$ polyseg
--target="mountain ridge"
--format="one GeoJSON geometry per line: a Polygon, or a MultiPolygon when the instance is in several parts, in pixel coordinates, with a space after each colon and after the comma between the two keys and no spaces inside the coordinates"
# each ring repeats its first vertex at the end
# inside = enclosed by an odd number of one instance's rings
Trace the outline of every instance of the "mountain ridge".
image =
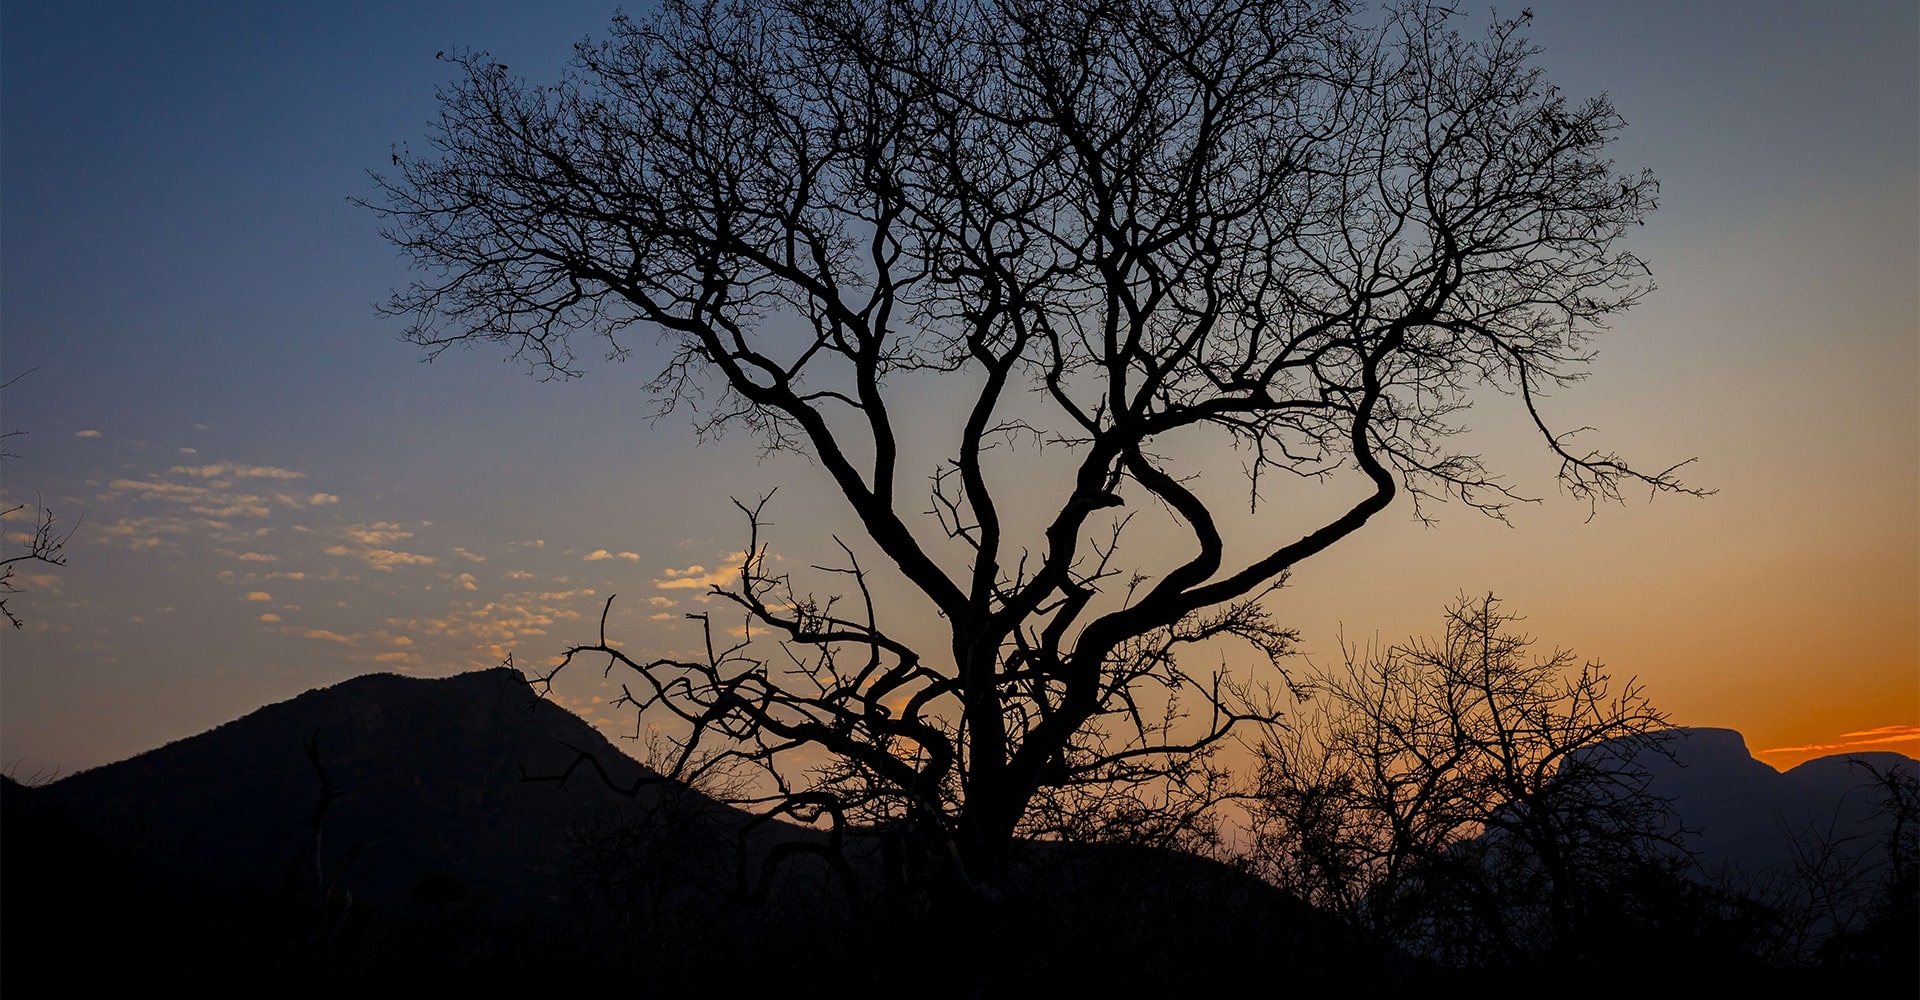
{"type": "MultiPolygon", "coordinates": [[[[135,860],[163,892],[269,890],[290,880],[338,883],[377,897],[404,899],[427,874],[469,882],[478,893],[517,907],[553,900],[571,825],[593,822],[597,813],[621,806],[644,812],[656,805],[668,784],[577,716],[536,695],[516,670],[498,668],[431,680],[377,672],[316,689],[119,762],[75,773],[33,791],[68,820],[97,832],[104,848],[135,860]],[[565,783],[527,779],[562,774],[583,753],[593,755],[615,784],[640,787],[634,796],[619,795],[584,768],[565,783]]],[[[722,826],[740,826],[748,816],[689,790],[674,789],[680,805],[722,826]]]]}

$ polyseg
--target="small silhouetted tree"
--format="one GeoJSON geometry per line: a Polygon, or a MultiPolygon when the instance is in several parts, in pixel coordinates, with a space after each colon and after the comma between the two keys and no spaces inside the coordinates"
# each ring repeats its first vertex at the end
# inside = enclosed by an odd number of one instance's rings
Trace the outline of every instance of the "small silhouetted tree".
{"type": "Polygon", "coordinates": [[[1855,792],[1873,796],[1873,815],[1885,828],[1880,841],[1837,835],[1838,813],[1828,825],[1798,831],[1793,850],[1794,878],[1781,908],[1795,957],[1824,967],[1899,974],[1898,984],[1910,988],[1920,969],[1920,772],[1911,761],[1884,764],[1857,758],[1851,763],[1865,779],[1855,792]]]}
{"type": "MultiPolygon", "coordinates": [[[[661,769],[671,769],[677,750],[657,731],[646,735],[644,761],[649,770],[639,782],[622,787],[600,772],[603,783],[625,794],[610,802],[565,820],[559,828],[567,869],[574,878],[581,906],[575,915],[590,930],[605,920],[616,930],[638,930],[644,938],[672,939],[662,928],[674,921],[678,909],[717,902],[703,898],[716,886],[725,885],[738,863],[732,846],[724,838],[725,819],[715,801],[740,796],[726,771],[710,771],[694,786],[655,779],[661,769]]],[[[575,763],[591,766],[593,761],[583,754],[575,763]]]]}
{"type": "Polygon", "coordinates": [[[1255,812],[1258,863],[1265,876],[1376,938],[1462,964],[1509,964],[1551,956],[1572,958],[1612,920],[1631,919],[1621,901],[1639,899],[1655,909],[1684,856],[1666,803],[1650,794],[1646,755],[1664,753],[1667,723],[1632,680],[1618,686],[1597,663],[1579,663],[1564,649],[1538,657],[1493,596],[1449,606],[1444,634],[1365,655],[1356,652],[1312,680],[1310,710],[1264,748],[1255,812]]]}
{"type": "Polygon", "coordinates": [[[1591,335],[1648,289],[1645,265],[1619,242],[1655,205],[1651,175],[1617,170],[1604,153],[1623,123],[1607,100],[1567,101],[1534,64],[1520,17],[1467,36],[1448,7],[1418,0],[1364,16],[1342,0],[805,0],[669,1],[649,20],[616,18],[607,41],[581,44],[560,83],[531,86],[484,53],[460,53],[425,155],[397,151],[375,208],[421,277],[391,303],[426,349],[496,342],[549,377],[581,374],[575,334],[598,335],[612,359],[657,334],[667,345],[651,384],[664,409],[690,405],[703,433],[734,427],[812,457],[859,521],[877,565],[847,547],[839,596],[818,596],[777,569],[762,545],[757,507],[737,584],[715,591],[750,621],[741,643],[712,627],[704,656],[649,659],[601,636],[566,653],[605,657],[628,677],[630,703],[683,740],[685,760],[750,760],[765,769],[770,810],[906,826],[928,855],[918,869],[985,892],[1006,881],[1017,835],[1076,826],[1075,809],[1134,805],[1207,790],[1178,763],[1277,717],[1268,667],[1294,639],[1263,603],[1293,567],[1351,535],[1404,495],[1418,516],[1448,496],[1496,516],[1518,495],[1455,441],[1456,416],[1486,388],[1512,394],[1575,497],[1598,503],[1632,486],[1679,491],[1672,469],[1647,474],[1551,429],[1542,394],[1585,373],[1591,335]],[[1195,471],[1226,445],[1242,449],[1249,500],[1285,528],[1257,543],[1223,526],[1195,471]],[[875,572],[923,597],[945,637],[931,649],[875,615],[875,572]],[[1182,653],[1241,641],[1267,673],[1194,668],[1182,653]],[[1178,540],[1127,549],[1129,520],[1141,511],[1169,522],[1178,540]],[[902,427],[945,432],[939,457],[903,455],[902,427]],[[1289,484],[1318,484],[1332,502],[1272,507],[1289,484]],[[962,396],[951,417],[938,416],[932,376],[962,396]],[[1045,449],[1044,472],[1011,456],[1014,443],[1045,449]]]}
{"type": "MultiPolygon", "coordinates": [[[[65,545],[78,526],[62,528],[53,510],[41,504],[17,503],[0,508],[0,525],[5,525],[14,515],[31,510],[32,530],[17,532],[0,531],[0,546],[10,541],[22,544],[25,550],[10,554],[0,547],[0,614],[16,629],[24,627],[24,622],[9,605],[12,596],[22,592],[16,582],[16,567],[22,563],[37,562],[57,567],[66,565],[65,545]]],[[[4,443],[26,433],[23,429],[0,430],[0,461],[17,457],[4,443]]],[[[0,383],[0,390],[8,389],[32,370],[0,383]]]]}

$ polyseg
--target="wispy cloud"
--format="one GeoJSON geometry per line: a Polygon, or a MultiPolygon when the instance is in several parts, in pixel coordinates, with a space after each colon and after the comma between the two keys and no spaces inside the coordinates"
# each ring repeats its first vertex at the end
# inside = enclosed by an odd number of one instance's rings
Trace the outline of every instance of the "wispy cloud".
{"type": "Polygon", "coordinates": [[[393,543],[414,537],[414,533],[393,522],[375,522],[371,524],[355,524],[342,529],[344,534],[360,547],[356,548],[338,544],[323,549],[324,554],[337,557],[354,556],[376,571],[391,572],[397,567],[410,566],[428,566],[437,563],[437,557],[391,548],[393,543]]]}
{"type": "Polygon", "coordinates": [[[94,429],[84,429],[74,433],[73,437],[80,438],[92,438],[96,439],[102,437],[102,433],[98,430],[94,429]]]}
{"type": "Polygon", "coordinates": [[[614,552],[604,549],[596,549],[583,557],[583,561],[593,562],[614,559],[621,559],[638,563],[640,557],[638,553],[627,551],[614,552]]]}
{"type": "Polygon", "coordinates": [[[567,603],[594,596],[594,590],[581,589],[561,592],[504,594],[497,599],[453,609],[442,615],[405,619],[389,619],[387,625],[394,629],[455,642],[480,655],[467,663],[471,666],[482,666],[497,663],[516,647],[519,640],[531,637],[544,637],[559,623],[581,619],[582,609],[567,603]]]}
{"type": "Polygon", "coordinates": [[[372,568],[379,571],[389,572],[398,566],[419,566],[432,565],[437,562],[436,557],[402,551],[385,549],[371,549],[359,553],[359,557],[372,568]]]}
{"type": "Polygon", "coordinates": [[[292,627],[282,628],[283,633],[317,641],[321,641],[351,646],[357,644],[357,637],[345,635],[329,630],[292,627]]]}
{"type": "Polygon", "coordinates": [[[695,589],[704,590],[715,586],[726,587],[738,578],[739,565],[723,566],[710,570],[702,565],[694,565],[683,569],[668,568],[664,571],[665,579],[655,579],[654,584],[658,589],[695,589]]]}
{"type": "Polygon", "coordinates": [[[27,589],[55,594],[63,593],[63,580],[58,574],[50,573],[27,573],[15,575],[15,581],[27,589]]]}
{"type": "Polygon", "coordinates": [[[177,465],[169,469],[170,473],[202,478],[221,478],[225,477],[287,480],[304,478],[306,473],[277,467],[260,465],[248,465],[229,462],[221,462],[198,466],[177,465]]]}
{"type": "MultiPolygon", "coordinates": [[[[158,478],[117,478],[108,483],[108,493],[101,498],[108,501],[119,500],[129,494],[142,501],[161,501],[186,505],[190,511],[221,523],[208,525],[216,530],[224,530],[230,526],[224,522],[237,517],[264,518],[270,516],[271,508],[268,499],[254,494],[231,491],[231,480],[211,480],[203,484],[175,482],[158,478]]],[[[175,466],[176,472],[184,467],[175,466]]]]}
{"type": "Polygon", "coordinates": [[[414,533],[403,529],[400,524],[392,522],[376,522],[372,524],[356,524],[343,529],[347,536],[360,544],[368,546],[388,546],[397,541],[414,537],[414,533]]]}
{"type": "Polygon", "coordinates": [[[169,482],[164,480],[119,478],[111,481],[107,487],[114,492],[133,492],[142,500],[164,500],[176,502],[196,502],[214,494],[210,487],[169,482]]]}
{"type": "Polygon", "coordinates": [[[1820,743],[1765,749],[1758,751],[1763,755],[1820,752],[1843,752],[1856,749],[1887,746],[1908,743],[1920,743],[1920,725],[1892,725],[1844,733],[1834,742],[1820,743]]]}

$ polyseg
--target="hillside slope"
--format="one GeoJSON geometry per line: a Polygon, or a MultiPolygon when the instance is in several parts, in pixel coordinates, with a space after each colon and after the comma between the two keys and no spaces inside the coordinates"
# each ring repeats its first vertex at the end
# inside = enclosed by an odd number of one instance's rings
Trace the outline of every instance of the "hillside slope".
{"type": "MultiPolygon", "coordinates": [[[[375,898],[403,899],[431,875],[442,893],[471,891],[509,910],[559,902],[569,889],[568,848],[585,832],[618,824],[621,813],[643,818],[659,801],[662,786],[648,786],[631,800],[613,793],[586,767],[564,784],[523,780],[563,772],[580,751],[594,755],[623,786],[654,776],[578,717],[536,696],[516,671],[497,669],[430,681],[383,673],[364,676],[271,705],[204,733],[110,765],[73,775],[34,792],[47,810],[94,835],[100,848],[128,861],[166,894],[222,893],[321,884],[375,898]],[[323,774],[332,794],[322,814],[323,774]]],[[[698,814],[714,829],[737,827],[747,816],[684,790],[679,808],[698,814]]]]}

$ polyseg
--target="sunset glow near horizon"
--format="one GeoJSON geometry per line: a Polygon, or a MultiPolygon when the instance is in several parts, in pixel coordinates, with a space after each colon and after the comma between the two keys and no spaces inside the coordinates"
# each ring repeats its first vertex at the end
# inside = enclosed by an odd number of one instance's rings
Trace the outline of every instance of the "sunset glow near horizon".
{"type": "MultiPolygon", "coordinates": [[[[9,457],[0,473],[10,556],[41,501],[76,529],[63,569],[20,563],[11,607],[27,624],[0,637],[0,765],[21,776],[94,767],[202,731],[274,701],[376,669],[435,677],[503,662],[538,669],[569,644],[592,641],[609,595],[608,636],[650,656],[694,649],[704,589],[736,573],[746,524],[728,497],[750,502],[777,486],[769,542],[795,572],[834,560],[833,533],[860,550],[861,532],[819,469],[798,455],[762,456],[745,434],[699,444],[684,412],[658,419],[642,387],[661,355],[646,337],[628,362],[594,364],[580,381],[541,383],[487,347],[427,364],[371,306],[410,277],[368,211],[350,206],[399,144],[422,150],[446,51],[483,48],[533,82],[553,81],[576,39],[605,33],[610,6],[424,3],[398,14],[382,3],[271,11],[248,3],[9,5],[0,47],[0,366],[9,457]]],[[[1683,478],[1715,495],[1638,497],[1595,512],[1553,490],[1553,467],[1514,399],[1482,398],[1469,415],[1471,448],[1532,497],[1504,526],[1456,504],[1431,508],[1437,527],[1416,524],[1405,497],[1356,535],[1298,567],[1272,608],[1301,633],[1298,666],[1438,632],[1449,600],[1494,592],[1547,653],[1563,647],[1640,683],[1675,724],[1739,729],[1759,758],[1777,767],[1855,749],[1920,754],[1920,22],[1910,1],[1827,7],[1810,3],[1584,4],[1534,2],[1538,64],[1573,99],[1607,91],[1630,125],[1611,156],[1661,178],[1660,207],[1631,241],[1660,287],[1601,337],[1591,379],[1546,401],[1548,412],[1596,446],[1655,470],[1694,457],[1683,478]]],[[[1252,534],[1293,530],[1290,511],[1337,502],[1341,481],[1277,492],[1251,517],[1234,456],[1200,455],[1225,520],[1252,534]]],[[[632,731],[595,666],[567,677],[556,698],[610,732],[632,731]]],[[[941,648],[931,608],[890,594],[889,609],[941,648]]],[[[930,386],[920,440],[938,439],[938,389],[930,386]]]]}

